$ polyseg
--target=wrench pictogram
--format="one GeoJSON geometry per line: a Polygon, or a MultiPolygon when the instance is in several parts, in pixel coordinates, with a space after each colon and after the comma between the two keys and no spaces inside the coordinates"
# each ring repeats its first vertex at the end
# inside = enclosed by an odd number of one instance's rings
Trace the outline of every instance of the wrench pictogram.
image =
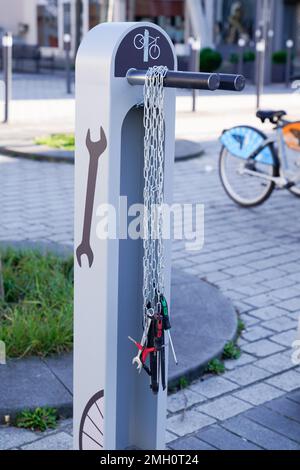
{"type": "Polygon", "coordinates": [[[100,140],[95,142],[91,141],[91,136],[90,129],[88,130],[86,140],[86,146],[89,152],[90,159],[89,160],[89,165],[87,185],[85,208],[82,241],[76,251],[77,260],[80,267],[82,267],[82,256],[86,255],[88,260],[90,269],[94,260],[94,254],[90,245],[90,237],[94,204],[98,167],[99,159],[106,149],[107,147],[107,140],[102,126],[100,129],[100,140]]]}

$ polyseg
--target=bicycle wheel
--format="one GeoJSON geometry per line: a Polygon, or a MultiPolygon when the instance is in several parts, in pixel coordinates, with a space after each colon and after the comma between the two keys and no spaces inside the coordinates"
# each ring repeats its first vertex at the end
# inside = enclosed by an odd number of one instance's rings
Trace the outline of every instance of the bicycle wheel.
{"type": "Polygon", "coordinates": [[[152,60],[157,60],[160,56],[161,51],[159,46],[157,44],[153,44],[149,49],[149,55],[152,60]]]}
{"type": "Polygon", "coordinates": [[[267,200],[271,195],[275,187],[274,182],[263,178],[263,176],[270,177],[278,176],[278,161],[272,144],[268,146],[251,162],[247,157],[253,153],[266,138],[264,134],[254,128],[243,126],[226,131],[228,135],[221,139],[224,144],[221,151],[219,162],[219,171],[222,184],[228,196],[236,203],[242,207],[246,208],[259,206],[267,200]],[[249,169],[252,173],[246,173],[249,169]]]}
{"type": "Polygon", "coordinates": [[[300,198],[300,183],[298,183],[298,184],[290,188],[289,187],[289,191],[292,192],[290,193],[297,197],[300,198]]]}
{"type": "Polygon", "coordinates": [[[79,450],[99,450],[103,449],[103,424],[104,420],[103,411],[104,391],[102,390],[96,393],[88,402],[85,408],[80,422],[79,435],[79,450]]]}
{"type": "Polygon", "coordinates": [[[135,48],[139,50],[142,49],[143,49],[144,45],[144,36],[141,34],[137,34],[134,38],[134,44],[135,48]]]}
{"type": "MultiPolygon", "coordinates": [[[[299,151],[289,150],[287,153],[287,158],[291,172],[291,179],[295,176],[300,176],[300,153],[299,151]]],[[[288,188],[290,192],[290,193],[299,198],[300,198],[300,181],[298,181],[295,185],[288,188]]]]}

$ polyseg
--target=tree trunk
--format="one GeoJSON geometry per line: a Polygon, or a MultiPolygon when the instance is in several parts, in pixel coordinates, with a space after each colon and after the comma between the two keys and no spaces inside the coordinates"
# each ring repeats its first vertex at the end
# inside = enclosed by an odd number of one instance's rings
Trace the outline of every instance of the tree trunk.
{"type": "MultiPolygon", "coordinates": [[[[211,7],[208,3],[204,5],[203,3],[197,0],[187,0],[187,10],[189,14],[189,18],[191,23],[191,29],[192,35],[195,39],[200,40],[201,47],[213,47],[213,34],[212,11],[211,7]]],[[[211,0],[208,1],[212,4],[211,0]]]]}

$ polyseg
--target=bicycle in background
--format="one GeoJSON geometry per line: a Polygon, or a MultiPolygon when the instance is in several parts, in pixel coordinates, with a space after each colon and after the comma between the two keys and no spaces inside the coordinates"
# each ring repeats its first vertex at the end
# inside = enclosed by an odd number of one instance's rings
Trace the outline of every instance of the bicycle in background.
{"type": "Polygon", "coordinates": [[[246,208],[258,206],[265,202],[271,195],[275,188],[285,189],[300,198],[300,122],[290,122],[285,119],[286,111],[265,111],[261,110],[257,112],[257,117],[264,123],[269,120],[274,126],[275,136],[268,137],[258,129],[248,126],[238,126],[223,132],[221,139],[222,147],[219,162],[219,172],[222,183],[227,194],[235,203],[246,208]]]}

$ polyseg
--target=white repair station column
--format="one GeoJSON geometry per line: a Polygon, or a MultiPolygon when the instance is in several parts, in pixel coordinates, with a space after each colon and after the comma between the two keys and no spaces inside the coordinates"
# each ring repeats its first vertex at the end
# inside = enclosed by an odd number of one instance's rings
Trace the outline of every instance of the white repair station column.
{"type": "MultiPolygon", "coordinates": [[[[143,243],[141,239],[135,240],[129,239],[120,219],[125,209],[120,206],[120,196],[127,196],[127,205],[143,204],[144,170],[143,86],[131,86],[125,76],[130,68],[145,70],[155,65],[167,66],[173,72],[177,66],[173,45],[165,32],[154,24],[146,23],[108,23],[97,26],[86,35],[79,49],[76,64],[76,142],[75,165],[75,307],[74,382],[74,445],[75,449],[122,450],[127,448],[154,449],[164,449],[165,443],[166,391],[160,390],[156,397],[151,391],[147,374],[138,374],[131,362],[136,350],[127,337],[141,338],[142,334],[143,301],[142,296],[143,274],[143,243]],[[117,214],[116,237],[105,238],[100,231],[105,204],[114,208],[117,214]]],[[[175,89],[166,88],[165,93],[165,164],[164,203],[171,203],[175,137],[175,89]]],[[[165,242],[166,267],[164,272],[166,297],[170,299],[170,242],[165,242]]]]}

